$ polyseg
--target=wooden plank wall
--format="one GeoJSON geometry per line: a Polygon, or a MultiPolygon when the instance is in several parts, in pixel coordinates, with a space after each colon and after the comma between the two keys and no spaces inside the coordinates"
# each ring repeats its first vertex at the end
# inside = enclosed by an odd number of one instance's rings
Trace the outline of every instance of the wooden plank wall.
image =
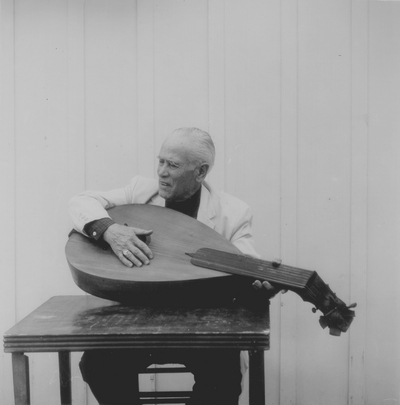
{"type": "MultiPolygon", "coordinates": [[[[345,405],[373,405],[399,402],[400,319],[399,300],[399,207],[400,55],[400,3],[391,1],[311,0],[188,0],[1,0],[0,18],[1,62],[1,199],[4,218],[1,239],[0,325],[3,332],[47,299],[56,294],[81,294],[71,279],[64,255],[64,247],[71,224],[66,212],[67,199],[84,189],[108,189],[126,184],[134,173],[155,176],[156,156],[166,133],[179,126],[197,126],[211,132],[217,146],[217,162],[210,179],[215,185],[245,200],[254,210],[254,229],[258,250],[264,259],[282,258],[284,263],[317,270],[345,302],[358,302],[357,316],[349,332],[336,339],[321,329],[309,305],[290,292],[272,300],[272,327],[271,349],[266,355],[266,385],[269,405],[345,405]]],[[[56,355],[30,355],[33,404],[55,404],[58,399],[58,376],[56,355]]],[[[12,404],[11,356],[0,354],[0,403],[12,404]]],[[[79,377],[78,354],[73,356],[74,401],[78,404],[95,404],[79,377]]]]}

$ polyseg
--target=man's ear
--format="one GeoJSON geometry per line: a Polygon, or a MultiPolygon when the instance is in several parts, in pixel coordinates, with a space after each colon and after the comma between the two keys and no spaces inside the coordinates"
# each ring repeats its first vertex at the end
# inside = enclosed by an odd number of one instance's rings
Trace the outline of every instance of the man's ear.
{"type": "Polygon", "coordinates": [[[202,163],[198,169],[198,174],[196,180],[199,182],[205,181],[204,180],[207,175],[209,170],[209,166],[207,163],[202,163]]]}

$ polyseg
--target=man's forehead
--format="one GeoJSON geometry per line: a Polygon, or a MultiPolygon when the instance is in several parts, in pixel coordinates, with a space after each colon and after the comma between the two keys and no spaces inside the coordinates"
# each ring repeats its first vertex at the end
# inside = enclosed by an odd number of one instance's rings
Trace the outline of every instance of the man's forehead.
{"type": "Polygon", "coordinates": [[[186,137],[172,133],[165,140],[163,144],[163,146],[170,148],[177,149],[184,148],[182,149],[191,148],[192,143],[188,137],[186,137]]]}
{"type": "Polygon", "coordinates": [[[161,151],[157,157],[158,159],[167,161],[168,162],[180,164],[185,162],[185,160],[183,159],[178,155],[166,153],[161,153],[161,151]]]}
{"type": "Polygon", "coordinates": [[[164,159],[183,162],[190,160],[191,152],[191,148],[188,142],[183,141],[178,139],[172,139],[168,138],[164,143],[161,148],[159,155],[159,157],[164,159]]]}

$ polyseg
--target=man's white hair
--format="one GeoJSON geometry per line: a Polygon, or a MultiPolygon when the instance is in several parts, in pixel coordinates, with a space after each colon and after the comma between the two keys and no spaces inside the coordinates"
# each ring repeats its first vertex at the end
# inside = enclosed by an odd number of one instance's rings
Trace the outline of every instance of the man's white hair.
{"type": "Polygon", "coordinates": [[[183,127],[185,128],[180,128],[173,131],[172,135],[174,135],[189,139],[193,147],[192,151],[194,159],[196,160],[199,165],[205,163],[209,165],[209,171],[211,170],[214,164],[215,158],[215,147],[212,139],[210,135],[206,132],[200,129],[193,127],[183,127]]]}

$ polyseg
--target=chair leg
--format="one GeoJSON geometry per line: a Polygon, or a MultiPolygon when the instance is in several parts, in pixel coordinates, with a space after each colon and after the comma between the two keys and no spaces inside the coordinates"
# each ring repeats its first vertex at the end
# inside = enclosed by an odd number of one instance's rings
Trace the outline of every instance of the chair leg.
{"type": "Polygon", "coordinates": [[[250,405],[265,405],[265,382],[264,359],[264,350],[253,350],[249,352],[249,401],[250,405]]]}

